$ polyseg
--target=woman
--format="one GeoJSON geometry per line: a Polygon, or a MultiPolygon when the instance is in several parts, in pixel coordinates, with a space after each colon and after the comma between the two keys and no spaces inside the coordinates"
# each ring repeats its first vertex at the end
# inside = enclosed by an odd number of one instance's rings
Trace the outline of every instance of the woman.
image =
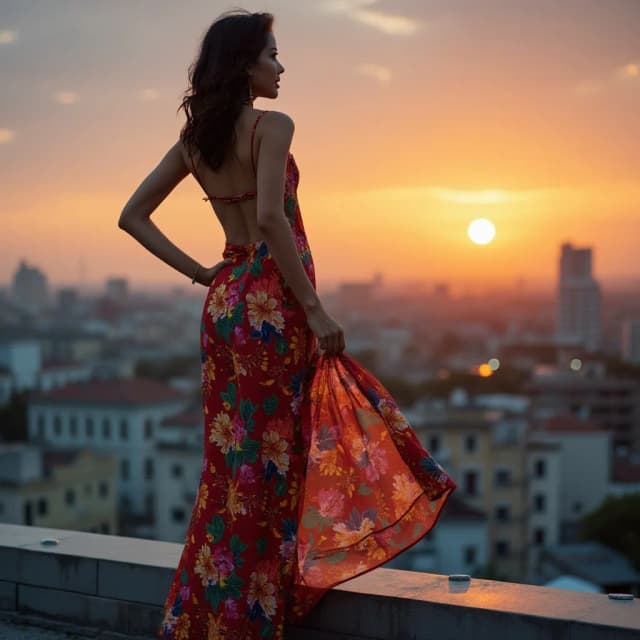
{"type": "Polygon", "coordinates": [[[202,404],[205,422],[202,474],[180,561],[166,599],[158,638],[221,639],[282,638],[284,621],[301,620],[328,588],[382,563],[429,531],[454,485],[435,462],[426,456],[383,387],[346,356],[343,329],[325,310],[316,292],[314,266],[297,200],[298,169],[290,148],[294,128],[292,119],[282,112],[254,110],[252,101],[259,97],[276,99],[283,67],[278,61],[271,14],[232,11],[215,20],[204,37],[199,55],[190,72],[190,90],[181,104],[188,119],[177,142],[129,199],[118,224],[164,262],[208,288],[201,321],[202,404]],[[149,219],[152,212],[190,171],[201,186],[227,236],[222,261],[207,269],[173,245],[149,219]],[[344,430],[324,424],[334,409],[325,391],[332,384],[331,399],[343,392],[344,430]],[[391,464],[404,471],[389,476],[391,484],[383,486],[381,477],[391,464]],[[395,513],[379,501],[396,501],[395,513]],[[420,472],[426,474],[420,485],[412,478],[420,472]],[[316,535],[326,527],[333,535],[316,535]]]}

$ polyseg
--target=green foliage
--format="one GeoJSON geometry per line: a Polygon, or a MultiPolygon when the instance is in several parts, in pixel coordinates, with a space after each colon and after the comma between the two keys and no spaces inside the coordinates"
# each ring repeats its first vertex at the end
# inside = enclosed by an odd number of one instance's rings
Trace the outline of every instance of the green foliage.
{"type": "Polygon", "coordinates": [[[580,524],[580,534],[583,540],[593,540],[616,550],[628,558],[637,570],[640,570],[640,492],[621,496],[608,496],[599,508],[584,516],[580,524]]]}

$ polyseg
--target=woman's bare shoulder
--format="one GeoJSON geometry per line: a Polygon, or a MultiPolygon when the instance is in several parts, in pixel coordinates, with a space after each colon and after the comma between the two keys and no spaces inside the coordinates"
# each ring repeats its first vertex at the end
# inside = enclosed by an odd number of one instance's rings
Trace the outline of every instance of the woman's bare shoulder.
{"type": "Polygon", "coordinates": [[[292,136],[295,126],[294,122],[291,116],[283,112],[273,110],[275,111],[265,111],[262,119],[264,122],[264,130],[262,131],[268,130],[270,135],[281,136],[279,135],[292,136]]]}

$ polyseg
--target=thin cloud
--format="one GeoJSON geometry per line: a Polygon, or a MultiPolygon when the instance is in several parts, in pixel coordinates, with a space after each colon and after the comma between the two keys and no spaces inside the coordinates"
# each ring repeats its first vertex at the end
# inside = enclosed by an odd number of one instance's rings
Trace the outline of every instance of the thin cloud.
{"type": "Polygon", "coordinates": [[[138,94],[141,100],[146,101],[154,101],[160,98],[160,90],[153,88],[144,88],[139,91],[138,94]]]}
{"type": "Polygon", "coordinates": [[[640,63],[636,62],[630,62],[619,66],[600,77],[586,80],[575,85],[572,88],[573,93],[581,97],[593,96],[602,93],[607,87],[612,88],[612,83],[617,81],[624,82],[636,82],[640,81],[640,63]]]}
{"type": "Polygon", "coordinates": [[[17,31],[13,30],[0,30],[0,44],[8,44],[12,43],[16,41],[18,37],[17,31]]]}
{"type": "Polygon", "coordinates": [[[573,86],[572,90],[575,95],[583,97],[597,95],[602,91],[602,86],[601,82],[594,80],[588,80],[579,83],[573,86]]]}
{"type": "Polygon", "coordinates": [[[622,80],[636,79],[640,79],[640,64],[636,63],[629,63],[617,68],[615,72],[616,77],[622,80]]]}
{"type": "Polygon", "coordinates": [[[54,95],[54,99],[57,103],[66,105],[71,104],[75,104],[79,99],[79,94],[75,92],[71,91],[57,91],[54,95]]]}
{"type": "Polygon", "coordinates": [[[471,190],[457,189],[441,186],[421,186],[393,187],[386,187],[374,189],[369,189],[351,193],[355,197],[369,197],[374,196],[379,199],[404,200],[418,200],[433,199],[460,205],[496,205],[542,199],[560,191],[559,189],[548,188],[511,190],[497,189],[471,190]]]}
{"type": "Polygon", "coordinates": [[[458,190],[440,187],[432,187],[427,189],[429,195],[437,199],[458,204],[500,204],[504,203],[528,200],[535,197],[540,197],[544,192],[540,190],[533,190],[511,191],[496,189],[489,189],[476,191],[458,190]]]}
{"type": "Polygon", "coordinates": [[[378,11],[368,8],[375,4],[378,0],[331,0],[324,3],[323,7],[326,11],[344,15],[353,20],[389,35],[410,36],[416,33],[421,28],[421,21],[410,17],[378,11]]]}
{"type": "Polygon", "coordinates": [[[16,131],[6,128],[0,128],[0,144],[7,144],[11,142],[15,139],[16,135],[16,131]]]}
{"type": "Polygon", "coordinates": [[[391,70],[385,66],[369,63],[363,63],[356,66],[356,71],[362,75],[376,79],[380,84],[386,84],[391,78],[391,70]]]}

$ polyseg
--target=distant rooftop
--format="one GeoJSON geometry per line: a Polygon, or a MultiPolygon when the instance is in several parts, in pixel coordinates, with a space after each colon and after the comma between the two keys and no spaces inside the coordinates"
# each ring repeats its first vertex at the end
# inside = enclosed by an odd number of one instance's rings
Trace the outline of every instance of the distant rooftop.
{"type": "Polygon", "coordinates": [[[37,392],[31,400],[31,404],[68,403],[96,404],[101,405],[142,405],[174,401],[188,398],[187,394],[157,380],[138,378],[115,378],[113,379],[93,379],[82,382],[71,383],[45,392],[37,392]]]}

